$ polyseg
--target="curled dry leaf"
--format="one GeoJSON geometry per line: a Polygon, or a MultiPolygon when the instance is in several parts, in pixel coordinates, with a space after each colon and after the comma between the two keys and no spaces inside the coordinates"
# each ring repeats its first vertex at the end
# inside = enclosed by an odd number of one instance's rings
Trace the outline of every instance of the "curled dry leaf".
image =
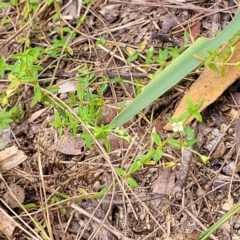
{"type": "MultiPolygon", "coordinates": [[[[179,105],[176,110],[172,118],[177,118],[185,112],[187,108],[187,104],[185,100],[186,96],[190,98],[193,103],[199,103],[204,98],[204,103],[201,109],[201,111],[203,110],[212,103],[232,84],[240,77],[240,73],[239,69],[235,66],[227,65],[226,68],[226,72],[225,76],[221,76],[221,75],[214,72],[208,68],[205,69],[200,76],[192,85],[190,89],[185,94],[179,105]]],[[[230,62],[235,63],[240,61],[240,44],[237,44],[235,50],[233,54],[230,62]]],[[[170,122],[164,126],[164,130],[172,130],[172,126],[170,122]]],[[[192,121],[194,119],[190,118],[188,122],[192,121]]]]}

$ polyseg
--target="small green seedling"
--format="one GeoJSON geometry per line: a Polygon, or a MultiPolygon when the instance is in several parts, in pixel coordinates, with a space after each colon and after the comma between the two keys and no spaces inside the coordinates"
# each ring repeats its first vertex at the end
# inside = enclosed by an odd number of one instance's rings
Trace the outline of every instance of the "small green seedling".
{"type": "MultiPolygon", "coordinates": [[[[204,156],[193,150],[191,148],[197,141],[194,132],[191,127],[185,124],[190,117],[194,116],[197,120],[201,122],[202,120],[201,114],[199,112],[204,101],[197,104],[192,103],[192,102],[189,98],[185,98],[188,106],[185,113],[176,119],[169,118],[169,121],[172,122],[173,132],[167,139],[163,140],[161,138],[157,133],[152,133],[151,136],[153,143],[153,147],[150,148],[147,153],[142,156],[137,157],[133,164],[130,167],[128,171],[121,168],[117,168],[115,169],[118,174],[125,179],[128,184],[132,187],[138,187],[138,182],[137,184],[136,180],[131,176],[140,169],[145,165],[160,163],[165,150],[168,148],[175,148],[180,149],[185,148],[189,150],[198,155],[204,164],[207,164],[209,160],[209,157],[204,156]]],[[[175,166],[176,162],[168,162],[162,164],[163,167],[168,168],[175,166]]]]}

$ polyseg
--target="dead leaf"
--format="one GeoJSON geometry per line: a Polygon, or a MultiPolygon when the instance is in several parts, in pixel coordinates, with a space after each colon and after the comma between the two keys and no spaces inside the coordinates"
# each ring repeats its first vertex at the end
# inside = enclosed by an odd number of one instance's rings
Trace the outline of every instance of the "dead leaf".
{"type": "Polygon", "coordinates": [[[117,108],[106,106],[103,107],[102,117],[100,121],[100,124],[107,125],[105,124],[110,124],[113,119],[115,118],[118,113],[117,108]]]}
{"type": "Polygon", "coordinates": [[[63,153],[69,155],[80,155],[82,152],[82,147],[86,146],[85,145],[85,141],[82,139],[78,137],[74,137],[72,134],[67,132],[68,133],[63,134],[61,138],[57,140],[57,151],[61,153],[63,153]]]}
{"type": "Polygon", "coordinates": [[[23,188],[16,184],[11,183],[9,187],[10,189],[10,190],[6,192],[3,196],[4,201],[7,203],[10,208],[15,208],[19,206],[19,203],[23,203],[25,198],[25,192],[23,188]],[[18,202],[16,200],[17,198],[18,202]]]}
{"type": "Polygon", "coordinates": [[[46,108],[43,108],[33,113],[28,119],[28,123],[31,123],[40,117],[45,111],[49,109],[49,107],[44,107],[46,108]]]}
{"type": "Polygon", "coordinates": [[[195,22],[195,24],[191,29],[191,37],[194,39],[192,40],[196,40],[199,36],[201,32],[201,25],[202,25],[200,20],[199,20],[195,22]]]}
{"type": "Polygon", "coordinates": [[[66,5],[63,8],[62,14],[63,18],[67,20],[71,20],[76,19],[80,17],[80,13],[82,5],[82,0],[72,0],[70,1],[65,1],[66,5]]]}
{"type": "Polygon", "coordinates": [[[7,45],[3,45],[5,46],[1,46],[0,51],[0,56],[8,57],[9,55],[9,50],[7,45]]]}
{"type": "MultiPolygon", "coordinates": [[[[226,65],[226,74],[222,77],[221,75],[214,72],[207,67],[200,76],[192,85],[189,91],[186,92],[184,96],[176,110],[172,118],[177,118],[183,114],[187,110],[187,105],[185,99],[186,96],[190,98],[194,104],[199,103],[204,98],[204,103],[201,109],[201,111],[212,103],[232,84],[240,77],[240,72],[238,67],[234,66],[226,65]]],[[[240,61],[240,43],[236,47],[230,62],[234,63],[240,61]]],[[[167,123],[164,127],[165,130],[172,130],[172,126],[171,123],[167,123]]],[[[188,120],[188,122],[192,121],[193,117],[188,120]]]]}
{"type": "Polygon", "coordinates": [[[23,162],[27,159],[27,157],[23,151],[19,150],[18,149],[16,146],[12,146],[0,152],[0,166],[1,172],[5,172],[11,169],[12,169],[17,166],[23,162]]]}
{"type": "MultiPolygon", "coordinates": [[[[175,172],[171,169],[162,169],[164,170],[159,170],[159,175],[157,179],[153,184],[152,187],[152,191],[153,193],[164,194],[169,194],[173,187],[174,187],[175,179],[175,172]]],[[[155,199],[151,201],[155,204],[154,205],[158,206],[162,200],[160,199],[155,199]]]]}
{"type": "Polygon", "coordinates": [[[163,19],[162,27],[161,32],[162,33],[164,34],[169,33],[170,29],[178,25],[178,22],[182,21],[178,18],[175,18],[168,14],[166,14],[163,19]]]}
{"type": "Polygon", "coordinates": [[[59,94],[62,93],[66,93],[73,92],[77,90],[77,83],[79,82],[75,81],[67,81],[67,82],[64,80],[61,80],[57,81],[57,83],[59,88],[58,92],[59,94]]]}
{"type": "Polygon", "coordinates": [[[10,141],[11,130],[10,128],[6,129],[1,129],[0,127],[0,150],[4,149],[10,141]]]}
{"type": "Polygon", "coordinates": [[[122,5],[118,4],[107,4],[103,6],[102,5],[101,10],[98,11],[103,15],[103,16],[107,22],[112,23],[118,18],[120,14],[119,13],[119,7],[122,5]]]}

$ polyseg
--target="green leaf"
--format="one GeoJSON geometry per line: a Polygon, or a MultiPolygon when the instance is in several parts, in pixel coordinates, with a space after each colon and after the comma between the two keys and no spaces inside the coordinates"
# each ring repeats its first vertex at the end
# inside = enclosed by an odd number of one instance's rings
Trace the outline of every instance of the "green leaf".
{"type": "Polygon", "coordinates": [[[91,136],[90,135],[86,133],[82,133],[80,137],[85,140],[86,144],[86,147],[87,145],[88,149],[91,149],[92,148],[92,144],[93,140],[91,136]]]}
{"type": "Polygon", "coordinates": [[[139,162],[140,160],[142,164],[148,164],[150,160],[151,160],[154,155],[156,151],[155,149],[151,148],[146,154],[139,158],[139,162]]]}
{"type": "Polygon", "coordinates": [[[205,57],[209,57],[206,49],[214,50],[225,42],[235,34],[240,28],[239,24],[240,20],[240,11],[238,11],[234,19],[230,23],[216,38],[209,40],[210,39],[200,38],[186,50],[175,60],[170,64],[159,74],[157,74],[143,90],[135,99],[135,100],[116,116],[112,123],[117,127],[121,125],[127,121],[138,113],[143,109],[148,106],[156,99],[170,89],[184,78],[188,74],[202,63],[199,59],[197,59],[192,55],[199,54],[205,57]]]}
{"type": "Polygon", "coordinates": [[[182,144],[181,141],[172,139],[168,139],[167,142],[172,146],[177,148],[181,148],[182,144]]]}
{"type": "Polygon", "coordinates": [[[70,196],[64,193],[58,193],[58,195],[64,199],[69,199],[70,197],[70,196]]]}
{"type": "Polygon", "coordinates": [[[154,49],[154,48],[152,45],[147,51],[147,58],[149,59],[153,57],[154,49]]]}
{"type": "Polygon", "coordinates": [[[22,208],[23,206],[26,210],[30,210],[38,208],[36,207],[38,206],[34,203],[30,203],[26,204],[22,204],[22,208]]]}
{"type": "Polygon", "coordinates": [[[131,62],[135,61],[138,57],[138,52],[136,52],[134,53],[127,58],[127,62],[131,63],[131,62]]]}
{"type": "Polygon", "coordinates": [[[184,127],[184,133],[191,138],[194,138],[194,132],[191,128],[190,126],[186,125],[184,127]]]}
{"type": "Polygon", "coordinates": [[[153,157],[154,161],[157,162],[160,160],[161,160],[161,159],[163,155],[163,151],[161,149],[157,149],[153,157]]]}
{"type": "Polygon", "coordinates": [[[219,74],[220,72],[217,66],[215,65],[217,64],[211,63],[210,63],[206,66],[208,67],[213,71],[219,74]]]}
{"type": "Polygon", "coordinates": [[[10,0],[12,4],[12,5],[16,6],[18,4],[18,0],[10,0]]]}
{"type": "Polygon", "coordinates": [[[99,197],[101,197],[105,195],[108,191],[108,188],[107,187],[103,187],[105,188],[101,189],[99,193],[98,192],[99,197]]]}
{"type": "Polygon", "coordinates": [[[115,168],[115,171],[121,176],[126,176],[127,174],[125,170],[121,168],[115,168]]]}
{"type": "Polygon", "coordinates": [[[40,102],[42,98],[42,93],[41,88],[38,84],[34,86],[34,92],[35,96],[34,96],[38,102],[40,102]]]}
{"type": "Polygon", "coordinates": [[[123,82],[123,79],[119,77],[116,77],[112,79],[111,78],[112,82],[117,83],[123,82]]]}
{"type": "Polygon", "coordinates": [[[131,174],[136,172],[142,165],[143,164],[139,161],[136,161],[136,163],[135,161],[128,172],[128,174],[131,174]]]}
{"type": "Polygon", "coordinates": [[[111,150],[110,143],[108,139],[105,139],[104,141],[104,145],[107,152],[108,154],[111,150]]]}
{"type": "Polygon", "coordinates": [[[47,88],[47,92],[48,91],[52,93],[55,93],[59,91],[57,90],[61,89],[57,86],[51,86],[47,88]]]}
{"type": "Polygon", "coordinates": [[[203,105],[204,103],[204,99],[200,101],[196,106],[196,111],[199,111],[203,105]]]}
{"type": "Polygon", "coordinates": [[[63,207],[60,208],[61,213],[66,214],[67,213],[67,209],[63,207]]]}
{"type": "Polygon", "coordinates": [[[9,3],[0,2],[0,7],[4,8],[8,8],[10,6],[9,3]]]}
{"type": "Polygon", "coordinates": [[[153,133],[152,132],[151,137],[155,143],[159,146],[163,143],[162,142],[160,137],[157,133],[153,133]]]}
{"type": "Polygon", "coordinates": [[[188,32],[185,31],[184,34],[184,39],[183,37],[184,41],[184,45],[188,45],[189,43],[189,36],[188,32]]]}
{"type": "Polygon", "coordinates": [[[136,180],[131,177],[127,178],[127,181],[130,186],[136,188],[138,187],[138,182],[137,184],[136,180]]]}
{"type": "Polygon", "coordinates": [[[210,157],[203,155],[200,154],[199,156],[200,158],[204,164],[208,164],[209,163],[210,157]]]}
{"type": "Polygon", "coordinates": [[[195,112],[194,114],[193,112],[193,115],[196,119],[197,120],[200,122],[202,122],[202,117],[200,113],[199,112],[195,112]]]}
{"type": "Polygon", "coordinates": [[[197,141],[197,139],[190,139],[192,140],[188,140],[184,142],[184,146],[187,147],[193,146],[197,141]]]}

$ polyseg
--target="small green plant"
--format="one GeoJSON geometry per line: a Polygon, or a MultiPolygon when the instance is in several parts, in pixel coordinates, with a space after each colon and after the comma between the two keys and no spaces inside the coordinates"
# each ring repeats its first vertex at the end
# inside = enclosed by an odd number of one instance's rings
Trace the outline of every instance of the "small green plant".
{"type": "MultiPolygon", "coordinates": [[[[138,187],[138,184],[132,176],[138,170],[144,165],[154,164],[161,161],[164,151],[168,148],[176,148],[178,149],[185,148],[189,150],[198,155],[205,165],[209,162],[209,158],[191,149],[191,147],[198,141],[195,138],[194,133],[190,126],[185,124],[190,117],[195,117],[199,121],[203,121],[199,111],[204,101],[197,104],[193,104],[189,98],[186,99],[188,106],[185,113],[178,118],[177,119],[169,118],[169,121],[172,122],[173,132],[167,139],[163,140],[161,138],[157,133],[152,133],[151,136],[153,142],[153,146],[149,149],[147,153],[142,156],[136,158],[136,159],[129,169],[130,170],[125,170],[121,168],[116,168],[116,172],[125,179],[130,186],[134,187],[138,187]]],[[[166,163],[162,163],[162,166],[165,168],[173,167],[177,162],[168,162],[166,163]]]]}
{"type": "MultiPolygon", "coordinates": [[[[203,55],[195,54],[194,55],[196,58],[204,62],[205,67],[207,67],[211,69],[213,71],[219,74],[221,74],[221,76],[224,76],[226,72],[226,66],[231,65],[236,66],[240,68],[240,62],[233,63],[229,62],[231,59],[233,52],[234,54],[236,44],[238,44],[240,40],[238,36],[238,38],[232,38],[228,40],[224,47],[225,48],[220,49],[220,47],[217,48],[213,51],[207,50],[209,56],[205,57],[203,55]]],[[[239,33],[235,34],[237,36],[238,34],[239,33]]]]}
{"type": "MultiPolygon", "coordinates": [[[[58,204],[61,200],[62,199],[69,199],[70,197],[70,196],[64,193],[58,193],[58,195],[52,197],[50,201],[50,204],[58,204]]],[[[62,213],[65,214],[66,214],[67,210],[67,209],[60,204],[59,203],[59,208],[62,213]]]]}
{"type": "Polygon", "coordinates": [[[9,127],[9,123],[11,123],[13,121],[10,117],[9,111],[8,113],[6,110],[1,110],[0,113],[0,129],[8,129],[9,127]]]}
{"type": "Polygon", "coordinates": [[[182,53],[186,48],[187,47],[172,47],[168,46],[164,48],[159,50],[157,55],[156,56],[155,51],[153,45],[146,50],[146,54],[142,53],[143,52],[139,49],[138,49],[135,51],[131,49],[127,51],[130,53],[130,54],[128,58],[127,59],[128,62],[133,62],[136,60],[143,59],[145,64],[148,65],[155,64],[159,64],[161,69],[165,68],[168,65],[182,53]]]}

